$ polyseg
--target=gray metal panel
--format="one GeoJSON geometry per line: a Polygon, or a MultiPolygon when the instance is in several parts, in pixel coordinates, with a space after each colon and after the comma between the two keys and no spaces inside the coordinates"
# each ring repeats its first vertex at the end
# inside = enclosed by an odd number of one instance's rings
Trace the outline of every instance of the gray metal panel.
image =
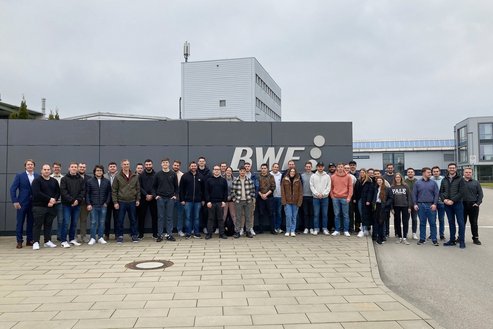
{"type": "Polygon", "coordinates": [[[8,151],[9,159],[8,157],[7,173],[16,173],[22,171],[24,167],[24,161],[29,158],[33,159],[36,163],[35,171],[39,172],[43,163],[51,164],[55,161],[61,162],[62,166],[62,172],[65,173],[68,169],[69,162],[74,161],[78,162],[83,160],[88,166],[88,168],[92,168],[95,164],[99,163],[99,146],[47,146],[43,147],[35,146],[9,146],[8,151]]]}
{"type": "Polygon", "coordinates": [[[7,185],[7,175],[5,174],[0,174],[0,202],[3,202],[9,200],[9,196],[8,192],[7,192],[10,187],[10,184],[7,185]]]}
{"type": "Polygon", "coordinates": [[[9,145],[99,145],[99,121],[66,120],[9,120],[8,139],[9,145]]]}
{"type": "Polygon", "coordinates": [[[16,230],[16,211],[15,209],[11,203],[5,203],[5,226],[4,230],[6,231],[15,232],[16,230]]]}
{"type": "Polygon", "coordinates": [[[5,208],[8,204],[1,202],[0,203],[0,234],[4,232],[5,230],[6,222],[7,218],[6,213],[6,209],[5,208]]]}
{"type": "Polygon", "coordinates": [[[10,121],[6,120],[0,120],[0,145],[5,145],[7,144],[7,140],[8,122],[10,121]]]}
{"type": "Polygon", "coordinates": [[[0,173],[4,173],[6,172],[7,154],[7,146],[0,145],[0,173]]]}
{"type": "Polygon", "coordinates": [[[283,122],[281,123],[272,123],[272,144],[282,146],[314,145],[314,137],[321,134],[325,139],[325,145],[352,145],[352,122],[283,122]]]}
{"type": "Polygon", "coordinates": [[[199,122],[189,121],[189,144],[195,146],[218,145],[227,145],[242,146],[259,145],[259,146],[271,144],[271,123],[261,122],[199,122]]]}
{"type": "Polygon", "coordinates": [[[160,166],[161,160],[168,157],[172,163],[173,160],[181,160],[184,165],[188,160],[187,151],[187,147],[179,146],[101,146],[101,164],[105,166],[111,161],[117,162],[119,169],[121,160],[127,159],[131,162],[132,171],[135,167],[136,163],[140,162],[144,163],[145,159],[151,159],[153,162],[155,170],[160,170],[160,166]]]}
{"type": "Polygon", "coordinates": [[[158,146],[163,145],[187,145],[187,121],[101,121],[101,145],[154,145],[158,146]]]}

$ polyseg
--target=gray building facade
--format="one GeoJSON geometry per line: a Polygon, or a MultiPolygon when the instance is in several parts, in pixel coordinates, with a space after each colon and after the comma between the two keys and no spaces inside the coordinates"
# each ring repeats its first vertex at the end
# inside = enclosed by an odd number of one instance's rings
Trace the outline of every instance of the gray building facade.
{"type": "Polygon", "coordinates": [[[11,203],[9,190],[15,174],[24,170],[23,164],[26,159],[33,159],[36,163],[36,172],[45,163],[51,164],[55,161],[61,162],[64,174],[70,161],[86,163],[90,172],[96,163],[106,166],[111,160],[119,163],[123,159],[129,159],[133,168],[137,162],[141,162],[150,157],[154,162],[155,170],[159,170],[161,158],[177,159],[182,161],[182,170],[186,171],[188,162],[196,159],[200,156],[206,156],[209,167],[224,160],[236,170],[244,161],[251,162],[255,170],[265,161],[269,166],[278,161],[284,168],[289,160],[295,160],[300,171],[305,161],[346,162],[352,159],[352,124],[348,122],[216,122],[190,121],[89,121],[67,120],[54,121],[20,120],[0,120],[0,234],[15,232],[15,210],[11,203]]]}

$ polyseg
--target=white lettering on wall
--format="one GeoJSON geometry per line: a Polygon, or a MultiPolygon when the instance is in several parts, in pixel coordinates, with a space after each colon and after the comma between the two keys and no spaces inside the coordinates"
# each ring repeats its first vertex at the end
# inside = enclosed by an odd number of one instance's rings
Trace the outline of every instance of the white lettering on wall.
{"type": "Polygon", "coordinates": [[[260,167],[262,163],[267,163],[269,168],[271,168],[272,164],[275,163],[279,163],[283,152],[284,151],[284,147],[280,147],[276,155],[275,148],[273,147],[268,147],[265,153],[263,152],[263,148],[261,147],[257,147],[256,150],[257,170],[260,170],[260,167]]]}
{"type": "Polygon", "coordinates": [[[252,170],[260,170],[261,163],[267,163],[269,168],[271,168],[272,164],[277,162],[281,164],[281,168],[283,169],[287,168],[287,163],[291,160],[296,161],[300,159],[300,156],[296,155],[296,152],[301,152],[305,150],[305,147],[280,147],[276,153],[276,148],[272,147],[266,148],[264,153],[264,148],[260,147],[255,147],[255,161],[252,160],[253,153],[253,148],[249,147],[236,147],[231,162],[231,166],[233,170],[238,170],[239,165],[248,162],[252,164],[252,170]],[[285,150],[284,161],[280,162],[285,150]]]}

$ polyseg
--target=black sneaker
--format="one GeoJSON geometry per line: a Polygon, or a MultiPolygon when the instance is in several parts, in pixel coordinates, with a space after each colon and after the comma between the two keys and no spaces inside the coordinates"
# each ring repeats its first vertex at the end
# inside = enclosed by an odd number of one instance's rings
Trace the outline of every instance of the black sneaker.
{"type": "Polygon", "coordinates": [[[428,236],[427,240],[431,240],[431,236],[432,235],[428,236]]]}
{"type": "Polygon", "coordinates": [[[141,240],[145,237],[144,236],[143,234],[139,234],[138,237],[139,240],[141,240]]]}
{"type": "Polygon", "coordinates": [[[246,232],[246,237],[249,238],[253,238],[253,234],[249,231],[246,232]]]}
{"type": "Polygon", "coordinates": [[[206,240],[208,240],[212,238],[212,235],[210,234],[206,234],[205,237],[206,240]]]}
{"type": "Polygon", "coordinates": [[[473,243],[476,245],[482,245],[482,244],[479,239],[475,238],[477,239],[473,239],[473,243]]]}
{"type": "Polygon", "coordinates": [[[432,241],[432,242],[434,246],[439,246],[439,243],[435,240],[436,241],[432,241]]]}
{"type": "Polygon", "coordinates": [[[444,241],[445,240],[445,236],[443,235],[441,235],[440,238],[441,241],[444,241]]]}
{"type": "Polygon", "coordinates": [[[443,246],[454,246],[456,245],[455,241],[449,240],[449,241],[444,243],[443,246]]]}
{"type": "Polygon", "coordinates": [[[166,238],[167,241],[176,241],[176,240],[172,235],[168,235],[166,238]]]}
{"type": "Polygon", "coordinates": [[[232,236],[236,239],[240,238],[240,234],[241,233],[237,232],[232,236]]]}
{"type": "Polygon", "coordinates": [[[376,242],[377,244],[381,245],[385,242],[383,240],[379,239],[377,239],[376,242]]]}
{"type": "Polygon", "coordinates": [[[220,237],[222,239],[228,239],[228,237],[224,234],[220,234],[219,238],[220,237]]]}
{"type": "Polygon", "coordinates": [[[424,240],[419,240],[417,243],[417,245],[421,245],[426,243],[426,241],[424,240]]]}
{"type": "Polygon", "coordinates": [[[153,239],[157,240],[158,238],[158,236],[157,235],[153,235],[153,239]]]}
{"type": "Polygon", "coordinates": [[[201,234],[194,234],[194,238],[197,239],[201,239],[201,234]]]}
{"type": "Polygon", "coordinates": [[[157,237],[156,242],[162,242],[163,241],[163,237],[162,236],[158,236],[158,239],[157,237]]]}
{"type": "Polygon", "coordinates": [[[190,239],[191,237],[191,235],[189,234],[185,234],[185,239],[190,239]]]}

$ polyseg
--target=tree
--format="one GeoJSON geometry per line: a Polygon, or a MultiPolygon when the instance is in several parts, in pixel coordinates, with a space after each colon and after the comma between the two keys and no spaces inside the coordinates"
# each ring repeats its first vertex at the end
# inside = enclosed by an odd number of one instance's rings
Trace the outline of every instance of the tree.
{"type": "Polygon", "coordinates": [[[50,113],[48,117],[48,120],[55,120],[55,117],[52,110],[50,110],[50,113]]]}
{"type": "Polygon", "coordinates": [[[23,96],[19,110],[16,112],[11,113],[9,116],[10,119],[30,119],[25,98],[23,96]]]}
{"type": "Polygon", "coordinates": [[[58,110],[57,108],[54,118],[54,120],[60,120],[59,113],[58,114],[58,110]]]}

